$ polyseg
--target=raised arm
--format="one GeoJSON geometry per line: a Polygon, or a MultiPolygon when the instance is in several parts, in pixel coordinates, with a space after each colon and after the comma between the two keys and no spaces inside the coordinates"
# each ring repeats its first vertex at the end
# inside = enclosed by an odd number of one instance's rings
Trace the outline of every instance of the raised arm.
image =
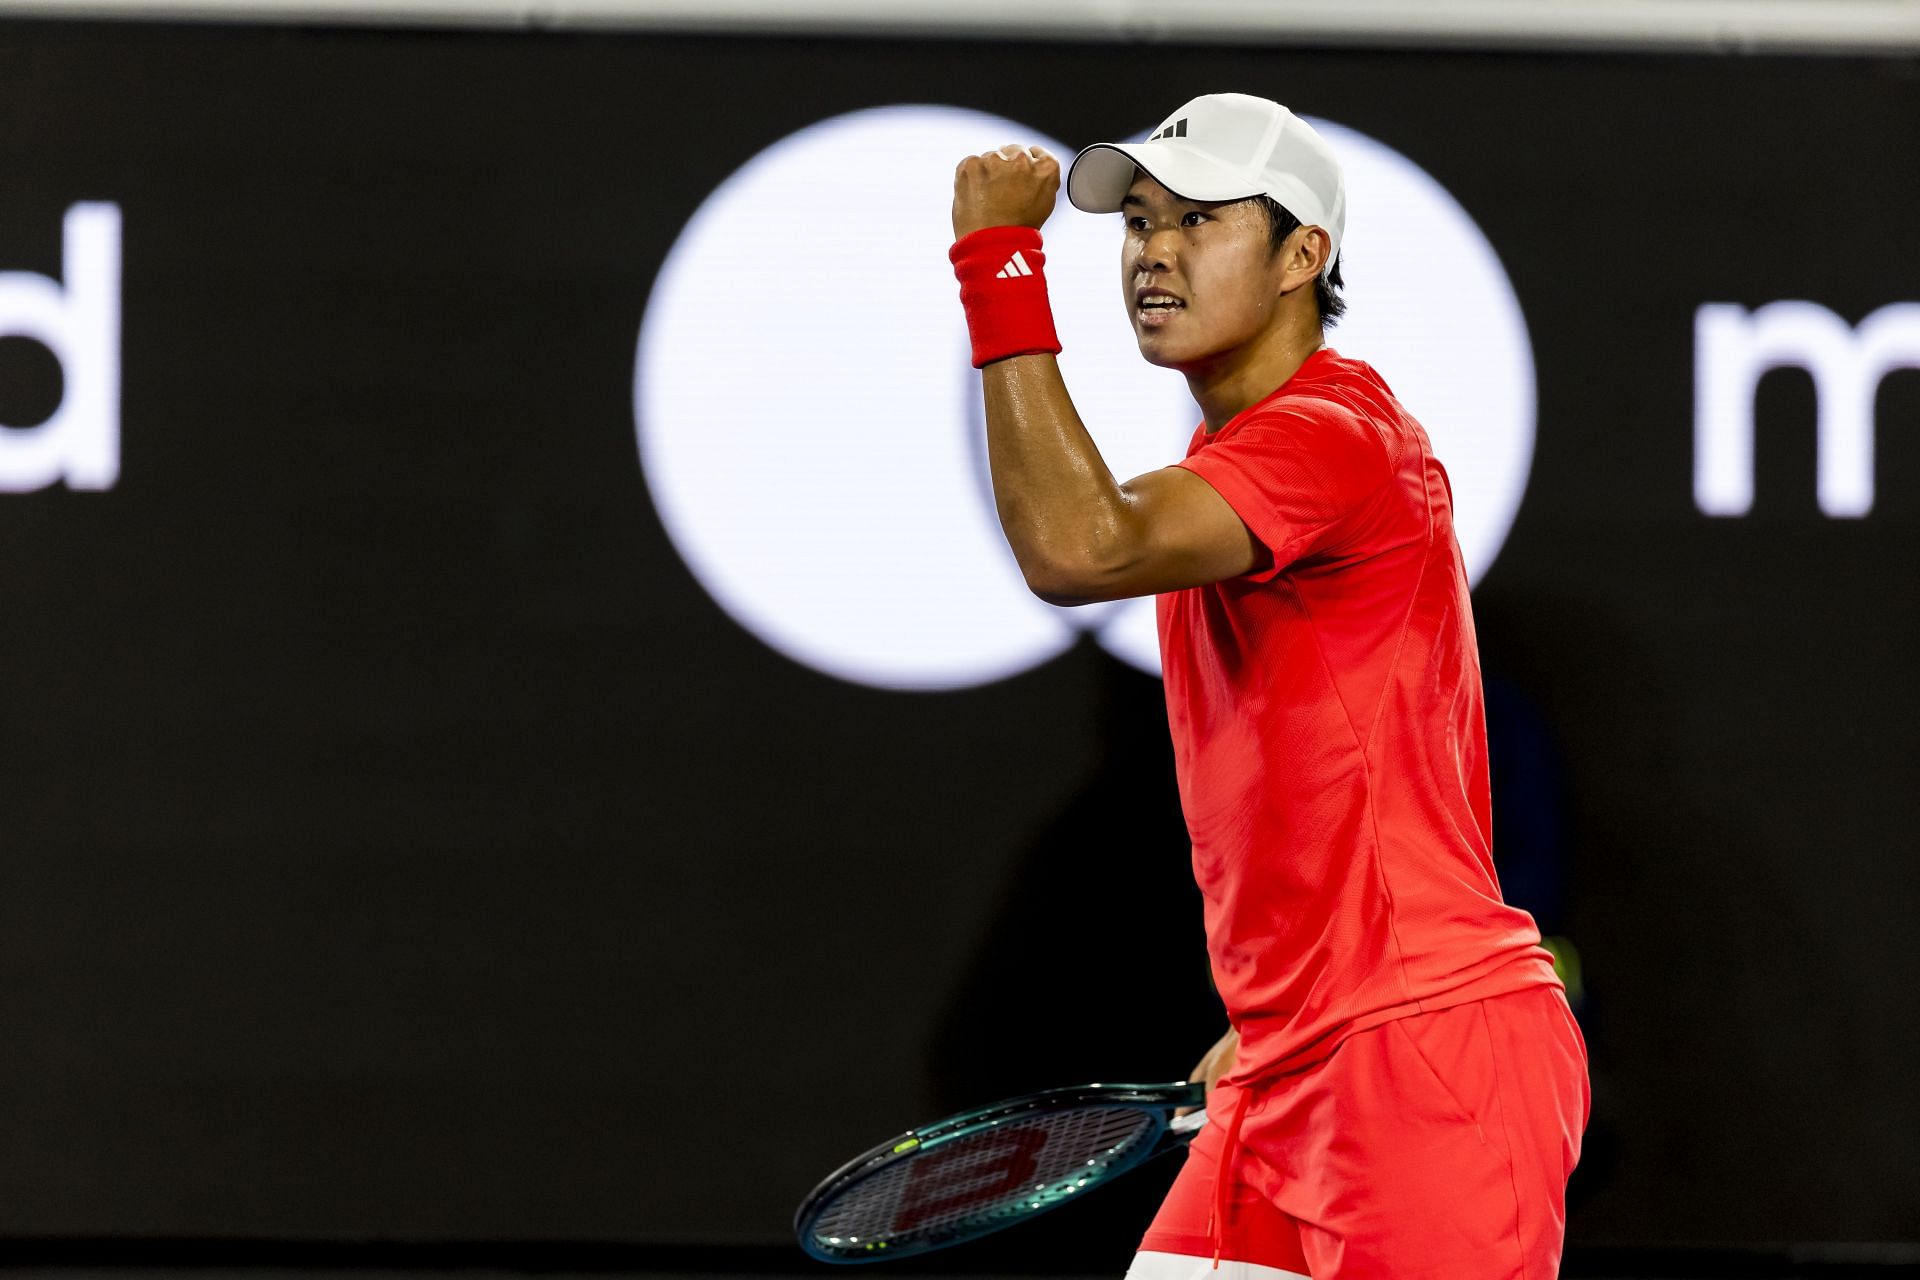
{"type": "MultiPolygon", "coordinates": [[[[991,475],[1000,522],[1030,589],[1055,604],[1076,604],[1166,591],[1229,578],[1264,565],[1268,554],[1224,498],[1200,477],[1175,467],[1117,484],[1074,407],[1053,354],[1046,350],[1000,356],[989,340],[982,370],[991,475]]],[[[963,160],[956,173],[953,221],[963,282],[970,236],[990,228],[1039,228],[1051,212],[1060,181],[1058,162],[1041,149],[1009,147],[963,160]]],[[[1018,276],[983,279],[968,304],[976,335],[997,323],[1026,330],[1023,319],[996,320],[996,288],[1035,290],[1041,281],[1018,276]]]]}

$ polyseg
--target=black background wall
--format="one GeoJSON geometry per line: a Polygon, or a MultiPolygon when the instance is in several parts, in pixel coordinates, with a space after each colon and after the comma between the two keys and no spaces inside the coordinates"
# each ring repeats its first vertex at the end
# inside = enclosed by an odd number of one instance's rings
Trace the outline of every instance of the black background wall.
{"type": "MultiPolygon", "coordinates": [[[[987,109],[1077,142],[1138,128],[1189,94],[1227,86],[1273,95],[1388,142],[1444,183],[1494,243],[1528,317],[1540,422],[1527,498],[1475,605],[1512,785],[1502,823],[1550,822],[1560,931],[1580,946],[1598,1099],[1574,1242],[1920,1239],[1915,752],[1920,373],[1893,372],[1877,394],[1876,503],[1864,518],[1832,519],[1814,501],[1813,383],[1791,370],[1761,380],[1752,514],[1709,518],[1692,500],[1695,308],[1812,299],[1850,323],[1920,293],[1920,75],[1911,61],[1651,58],[146,27],[0,23],[0,270],[61,276],[61,218],[76,201],[114,201],[124,215],[122,466],[113,488],[0,494],[0,1235],[134,1234],[779,1242],[798,1195],[853,1150],[953,1106],[1048,1083],[1182,1076],[1217,1032],[1156,682],[1086,641],[1026,674],[958,692],[897,693],[825,677],[766,648],[715,606],[663,534],[636,456],[632,385],[639,320],[667,245],[715,185],[773,140],[842,111],[909,101],[987,109]]],[[[1044,1229],[1049,1246],[1098,1267],[1124,1258],[1165,1169],[1044,1229]]],[[[0,423],[30,428],[60,405],[65,373],[44,346],[0,335],[0,423]]]]}

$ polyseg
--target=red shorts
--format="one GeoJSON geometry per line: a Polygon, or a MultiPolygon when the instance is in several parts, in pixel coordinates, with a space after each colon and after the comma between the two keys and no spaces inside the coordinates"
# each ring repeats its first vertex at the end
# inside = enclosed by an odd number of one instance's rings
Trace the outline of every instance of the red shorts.
{"type": "Polygon", "coordinates": [[[1349,1036],[1320,1064],[1248,1089],[1219,1085],[1208,1098],[1209,1118],[1140,1247],[1129,1280],[1272,1280],[1274,1271],[1321,1280],[1549,1280],[1556,1275],[1564,1240],[1564,1188],[1577,1159],[1590,1104],[1584,1042],[1560,988],[1544,986],[1398,1019],[1349,1036]],[[1239,1108],[1245,1109],[1227,1161],[1225,1215],[1215,1232],[1216,1178],[1239,1108]]]}

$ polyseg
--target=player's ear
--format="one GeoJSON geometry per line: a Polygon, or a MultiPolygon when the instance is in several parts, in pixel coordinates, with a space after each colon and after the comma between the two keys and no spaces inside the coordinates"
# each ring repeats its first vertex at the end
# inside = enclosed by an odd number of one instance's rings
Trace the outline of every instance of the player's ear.
{"type": "Polygon", "coordinates": [[[1330,247],[1330,238],[1324,229],[1317,226],[1302,226],[1291,233],[1282,248],[1281,255],[1284,261],[1285,291],[1289,292],[1317,279],[1325,265],[1330,247]]]}

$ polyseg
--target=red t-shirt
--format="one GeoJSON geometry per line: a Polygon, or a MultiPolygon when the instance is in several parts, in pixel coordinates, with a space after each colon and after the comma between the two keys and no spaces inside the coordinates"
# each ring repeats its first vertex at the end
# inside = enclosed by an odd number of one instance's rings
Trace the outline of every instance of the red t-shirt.
{"type": "Polygon", "coordinates": [[[1403,1016],[1557,981],[1531,916],[1502,902],[1490,854],[1491,820],[1482,690],[1466,571],[1453,530],[1450,485],[1423,429],[1369,366],[1323,347],[1274,393],[1209,435],[1202,424],[1181,464],[1219,491],[1274,558],[1270,569],[1157,597],[1169,724],[1216,985],[1242,1040],[1231,1081],[1253,1080],[1312,1064],[1348,1034],[1403,1016]]]}

